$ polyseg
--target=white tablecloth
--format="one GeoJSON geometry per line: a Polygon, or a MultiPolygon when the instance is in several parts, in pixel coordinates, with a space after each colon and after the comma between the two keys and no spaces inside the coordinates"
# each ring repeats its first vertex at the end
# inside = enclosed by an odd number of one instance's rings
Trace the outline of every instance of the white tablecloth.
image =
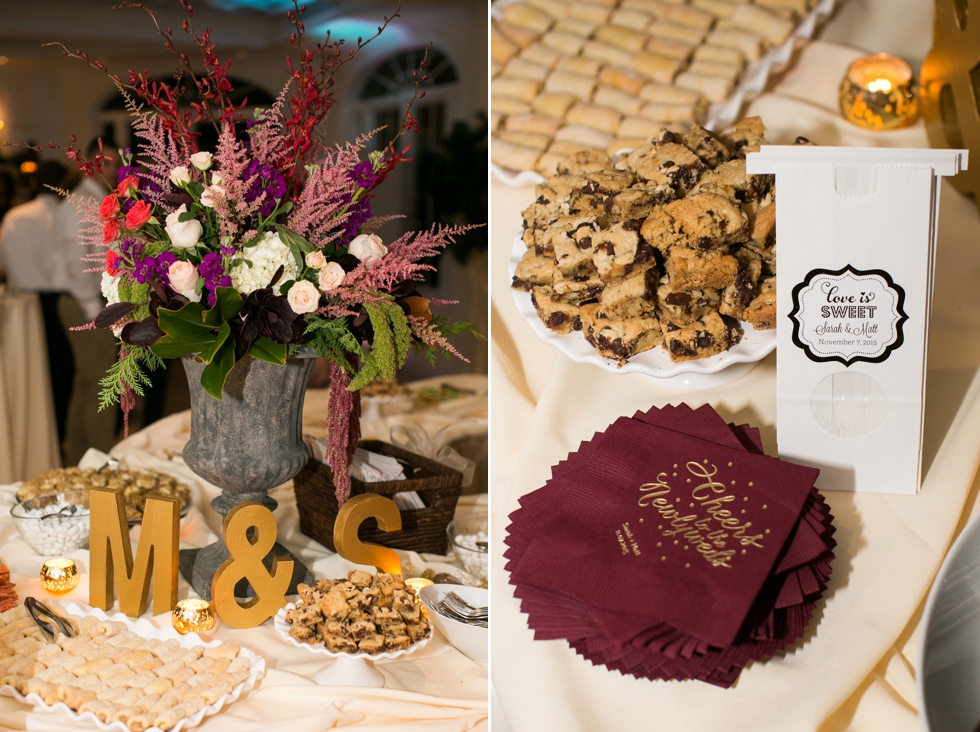
{"type": "MultiPolygon", "coordinates": [[[[582,660],[561,641],[534,642],[503,568],[501,541],[494,550],[493,716],[495,730],[697,729],[738,730],[881,730],[913,732],[919,729],[914,684],[917,630],[926,593],[952,538],[973,512],[979,486],[974,481],[980,459],[980,294],[975,281],[980,268],[980,227],[974,202],[943,182],[935,298],[929,356],[925,449],[926,479],[917,497],[828,492],[839,543],[831,584],[804,640],[769,662],[750,664],[733,689],[725,690],[695,682],[665,683],[624,677],[582,660]]],[[[643,376],[613,374],[570,361],[542,344],[516,313],[507,284],[506,263],[520,211],[534,199],[532,189],[508,189],[494,183],[492,248],[494,469],[492,478],[494,534],[501,537],[519,497],[545,483],[551,465],[619,416],[653,406],[684,401],[695,407],[708,402],[728,420],[760,426],[767,453],[775,455],[775,353],[737,382],[699,392],[674,392],[643,376]]],[[[753,103],[747,114],[761,114],[773,143],[788,143],[801,134],[825,145],[928,147],[922,122],[906,130],[876,134],[847,125],[836,113],[836,88],[849,62],[861,54],[853,49],[819,42],[812,44],[776,88],[753,103]]]]}
{"type": "MultiPolygon", "coordinates": [[[[294,732],[318,732],[340,726],[374,731],[419,730],[441,732],[487,729],[487,666],[464,657],[438,633],[426,647],[408,656],[375,664],[385,677],[384,689],[317,686],[313,675],[332,660],[284,642],[268,622],[256,628],[241,631],[220,626],[213,637],[250,648],[266,658],[267,674],[257,687],[215,716],[206,718],[199,730],[219,732],[264,732],[278,728],[294,732]]],[[[111,453],[129,467],[155,469],[175,475],[194,488],[194,506],[181,522],[181,548],[204,546],[214,541],[220,529],[220,516],[211,510],[208,503],[221,492],[200,479],[188,469],[178,455],[189,434],[189,412],[180,413],[158,422],[117,445],[111,453]]],[[[289,483],[269,492],[280,504],[275,511],[281,541],[319,577],[342,577],[354,566],[299,532],[296,500],[289,483]]],[[[21,538],[8,513],[17,486],[0,486],[0,556],[8,565],[20,596],[49,597],[36,580],[43,560],[21,538]]],[[[34,712],[9,697],[0,697],[0,730],[69,730],[63,716],[34,712]]],[[[431,567],[435,571],[458,571],[451,557],[398,552],[419,568],[431,567]]],[[[486,494],[461,497],[456,516],[487,509],[486,494]]],[[[88,598],[87,576],[66,598],[86,602],[88,598]]],[[[70,554],[84,571],[88,569],[88,550],[79,550],[70,554]]],[[[189,587],[181,577],[178,597],[188,597],[189,587]]],[[[169,614],[153,618],[157,624],[170,623],[169,614]]],[[[69,729],[96,729],[92,724],[73,725],[69,729]]]]}

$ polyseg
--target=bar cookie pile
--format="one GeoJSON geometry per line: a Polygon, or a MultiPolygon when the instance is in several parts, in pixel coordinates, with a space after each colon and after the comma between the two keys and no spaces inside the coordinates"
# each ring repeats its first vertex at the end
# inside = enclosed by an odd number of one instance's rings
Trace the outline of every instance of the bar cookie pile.
{"type": "Polygon", "coordinates": [[[491,111],[492,161],[514,171],[533,170],[550,177],[564,156],[586,149],[604,150],[609,154],[638,146],[664,126],[679,132],[691,122],[703,122],[709,102],[720,102],[729,97],[747,67],[771,47],[782,45],[814,3],[810,0],[693,0],[689,5],[680,0],[525,0],[504,5],[491,27],[492,93],[491,111]]]}
{"type": "Polygon", "coordinates": [[[350,570],[347,579],[329,580],[316,580],[313,585],[300,584],[297,588],[301,598],[296,607],[285,611],[285,622],[290,625],[289,636],[302,643],[315,644],[322,643],[329,652],[378,654],[406,649],[413,643],[431,635],[430,623],[400,577],[385,573],[371,574],[358,570],[350,570]]]}
{"type": "Polygon", "coordinates": [[[771,176],[750,176],[745,173],[745,154],[766,143],[760,118],[747,118],[718,136],[695,124],[683,136],[664,130],[615,163],[602,151],[579,152],[558,165],[558,174],[536,186],[536,201],[523,212],[526,251],[514,274],[512,286],[529,291],[540,319],[550,330],[563,335],[579,330],[600,355],[623,362],[637,354],[662,345],[675,363],[713,356],[738,343],[744,333],[739,321],[749,322],[756,329],[775,328],[776,269],[774,188],[771,176]]]}

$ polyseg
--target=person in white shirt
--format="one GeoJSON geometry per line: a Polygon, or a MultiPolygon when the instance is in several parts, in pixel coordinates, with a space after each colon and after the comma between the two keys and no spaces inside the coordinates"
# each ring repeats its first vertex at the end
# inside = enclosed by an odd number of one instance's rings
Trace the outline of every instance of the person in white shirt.
{"type": "Polygon", "coordinates": [[[42,309],[48,353],[48,361],[59,439],[63,441],[73,373],[73,358],[66,334],[58,315],[58,304],[62,283],[60,255],[55,234],[55,217],[61,200],[53,189],[63,185],[67,174],[66,168],[55,161],[45,161],[39,164],[32,186],[36,192],[35,198],[8,211],[0,228],[0,270],[5,271],[8,285],[14,288],[38,293],[42,309]]]}
{"type": "MultiPolygon", "coordinates": [[[[62,264],[59,284],[65,294],[58,300],[58,313],[67,333],[75,364],[72,393],[67,413],[64,447],[65,465],[76,465],[90,446],[107,453],[116,442],[118,407],[98,411],[100,382],[119,355],[116,340],[109,329],[74,331],[68,329],[92,322],[105,306],[101,291],[101,276],[99,272],[84,272],[99,265],[80,259],[100,249],[81,245],[78,233],[83,220],[78,206],[83,202],[101,201],[115,185],[119,167],[118,154],[107,146],[105,167],[102,174],[84,176],[72,190],[72,198],[61,201],[55,213],[55,231],[58,259],[62,264]]],[[[97,142],[90,145],[89,158],[95,157],[97,142]]]]}

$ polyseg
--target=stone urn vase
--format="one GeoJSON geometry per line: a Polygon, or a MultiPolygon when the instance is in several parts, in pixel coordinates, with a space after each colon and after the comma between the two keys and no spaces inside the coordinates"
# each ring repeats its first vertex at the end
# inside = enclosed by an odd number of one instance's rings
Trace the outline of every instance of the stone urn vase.
{"type": "MultiPolygon", "coordinates": [[[[220,402],[205,392],[199,380],[206,365],[190,354],[182,358],[189,384],[191,401],[191,436],[181,455],[188,467],[206,481],[221,488],[222,494],[211,501],[211,507],[223,517],[239,503],[256,500],[273,511],[278,504],[266,492],[290,479],[306,465],[311,454],[302,439],[302,413],[308,378],[315,361],[315,354],[287,358],[285,365],[276,365],[247,356],[237,363],[227,378],[220,402]]],[[[220,538],[208,547],[180,551],[180,572],[202,598],[211,600],[211,586],[215,571],[231,556],[220,538]]],[[[271,570],[273,557],[290,556],[294,562],[288,594],[295,593],[297,584],[312,581],[311,572],[277,541],[263,562],[271,570]]],[[[247,581],[243,580],[236,589],[236,597],[247,598],[253,595],[247,581]]]]}

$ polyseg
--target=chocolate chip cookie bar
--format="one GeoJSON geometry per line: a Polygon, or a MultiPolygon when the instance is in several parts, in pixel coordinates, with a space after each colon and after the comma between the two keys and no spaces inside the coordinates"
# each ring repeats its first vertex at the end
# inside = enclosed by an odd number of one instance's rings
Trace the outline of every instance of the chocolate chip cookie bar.
{"type": "Polygon", "coordinates": [[[700,319],[685,327],[662,319],[661,324],[665,344],[672,361],[679,362],[709,357],[721,353],[740,341],[743,331],[737,324],[730,325],[716,312],[709,312],[700,319]]]}
{"type": "Polygon", "coordinates": [[[775,277],[771,277],[762,281],[759,287],[760,294],[754,298],[745,311],[745,320],[753,325],[754,329],[761,330],[776,328],[776,284],[775,277]]]}
{"type": "Polygon", "coordinates": [[[537,254],[534,248],[530,248],[525,253],[516,268],[512,281],[512,287],[529,291],[535,286],[550,285],[553,280],[555,265],[555,259],[551,257],[537,254]]]}
{"type": "Polygon", "coordinates": [[[563,302],[553,300],[553,290],[550,285],[531,287],[532,302],[542,322],[551,330],[560,334],[567,334],[581,329],[579,307],[563,302]]]}

